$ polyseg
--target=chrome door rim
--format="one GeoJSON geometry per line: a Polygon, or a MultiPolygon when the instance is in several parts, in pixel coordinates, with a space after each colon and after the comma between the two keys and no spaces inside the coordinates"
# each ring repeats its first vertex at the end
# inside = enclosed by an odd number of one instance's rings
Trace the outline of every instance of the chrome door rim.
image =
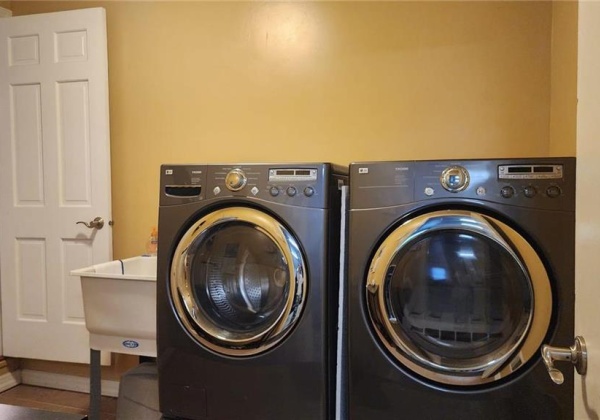
{"type": "Polygon", "coordinates": [[[543,264],[536,252],[526,239],[509,226],[489,216],[474,212],[455,210],[447,210],[428,213],[409,220],[390,233],[378,248],[371,261],[367,275],[365,288],[367,311],[377,336],[396,360],[421,376],[443,384],[456,385],[478,385],[495,381],[510,374],[520,368],[527,360],[536,355],[549,327],[552,308],[552,297],[549,277],[543,264]],[[440,229],[454,229],[476,233],[494,241],[512,255],[529,279],[533,310],[521,331],[515,331],[513,340],[494,352],[496,356],[489,362],[475,366],[469,365],[459,368],[440,365],[410,343],[405,342],[396,332],[392,326],[386,302],[386,274],[389,265],[400,249],[420,236],[440,229]],[[438,223],[428,223],[434,220],[438,223]]]}
{"type": "Polygon", "coordinates": [[[177,316],[187,332],[200,344],[215,352],[231,356],[249,356],[263,352],[280,343],[298,321],[305,303],[307,284],[305,263],[298,242],[286,227],[265,212],[247,207],[228,207],[210,212],[198,220],[187,230],[180,240],[173,256],[169,281],[171,297],[177,316]],[[289,290],[284,307],[273,323],[259,333],[247,335],[231,332],[216,325],[198,308],[193,297],[190,272],[191,262],[195,251],[201,243],[204,235],[212,229],[233,222],[240,222],[248,224],[259,230],[273,241],[285,257],[289,270],[289,290]]]}

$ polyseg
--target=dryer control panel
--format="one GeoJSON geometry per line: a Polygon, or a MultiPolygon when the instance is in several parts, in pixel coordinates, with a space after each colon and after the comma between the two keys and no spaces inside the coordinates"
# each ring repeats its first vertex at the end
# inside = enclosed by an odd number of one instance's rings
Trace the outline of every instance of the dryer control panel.
{"type": "Polygon", "coordinates": [[[471,200],[480,200],[524,207],[554,210],[574,210],[575,180],[575,158],[532,158],[530,159],[506,159],[443,161],[408,161],[355,163],[350,166],[350,199],[352,208],[369,208],[401,205],[418,201],[442,199],[471,200]]]}

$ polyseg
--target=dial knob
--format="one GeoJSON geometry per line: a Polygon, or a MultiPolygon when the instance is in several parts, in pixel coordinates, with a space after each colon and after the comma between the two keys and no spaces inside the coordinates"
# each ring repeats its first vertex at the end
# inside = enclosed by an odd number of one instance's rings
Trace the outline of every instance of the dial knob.
{"type": "Polygon", "coordinates": [[[556,186],[549,186],[546,191],[547,196],[551,198],[555,198],[561,195],[562,191],[561,191],[560,187],[556,186]]]}
{"type": "Polygon", "coordinates": [[[515,192],[514,188],[511,186],[505,186],[501,189],[500,193],[503,198],[510,198],[514,196],[515,192]]]}
{"type": "Polygon", "coordinates": [[[526,198],[533,198],[537,193],[537,189],[533,186],[529,185],[524,188],[523,192],[526,198]]]}
{"type": "Polygon", "coordinates": [[[315,191],[314,190],[312,187],[305,187],[303,191],[305,196],[309,197],[313,196],[315,191]]]}
{"type": "Polygon", "coordinates": [[[244,172],[240,169],[234,169],[227,173],[225,179],[225,183],[227,188],[232,191],[238,191],[242,189],[247,183],[247,178],[244,172]]]}
{"type": "Polygon", "coordinates": [[[444,189],[454,193],[462,191],[468,187],[470,179],[469,173],[464,167],[460,166],[450,166],[443,171],[440,177],[440,182],[444,189]]]}

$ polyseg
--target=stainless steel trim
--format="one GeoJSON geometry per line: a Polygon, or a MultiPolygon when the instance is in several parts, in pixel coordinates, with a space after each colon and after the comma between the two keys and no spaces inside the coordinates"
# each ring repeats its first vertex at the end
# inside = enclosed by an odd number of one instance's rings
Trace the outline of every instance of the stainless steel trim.
{"type": "Polygon", "coordinates": [[[279,343],[291,330],[292,326],[298,321],[305,303],[307,286],[306,268],[300,247],[292,234],[278,221],[262,211],[245,207],[229,207],[208,213],[192,225],[182,237],[175,251],[169,280],[172,299],[178,317],[187,331],[198,343],[215,352],[231,356],[248,356],[263,352],[279,343]],[[232,222],[245,222],[259,230],[273,241],[284,256],[289,270],[289,290],[284,307],[273,323],[258,333],[235,333],[215,325],[198,306],[192,293],[191,261],[207,232],[213,228],[225,225],[232,222]]]}
{"type": "Polygon", "coordinates": [[[395,359],[407,367],[422,376],[440,383],[455,385],[477,385],[491,382],[506,376],[519,369],[528,360],[535,355],[545,336],[551,318],[552,298],[549,277],[542,262],[534,249],[520,234],[507,225],[489,216],[469,211],[448,210],[428,213],[407,221],[387,236],[372,258],[366,280],[366,300],[369,316],[378,337],[395,359]],[[439,355],[428,353],[397,333],[393,326],[393,320],[387,308],[386,299],[386,276],[389,265],[400,250],[406,245],[422,235],[441,230],[455,230],[473,232],[494,241],[509,253],[519,265],[530,281],[529,285],[533,303],[533,309],[525,323],[516,330],[510,340],[492,354],[464,360],[454,360],[452,365],[444,364],[439,355]]]}

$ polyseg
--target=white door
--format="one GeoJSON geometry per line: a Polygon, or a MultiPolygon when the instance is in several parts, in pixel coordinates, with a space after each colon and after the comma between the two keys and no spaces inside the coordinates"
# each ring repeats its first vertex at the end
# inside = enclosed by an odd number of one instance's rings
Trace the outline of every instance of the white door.
{"type": "Polygon", "coordinates": [[[3,351],[5,356],[76,362],[89,362],[89,337],[85,326],[79,277],[69,276],[71,270],[111,260],[112,256],[111,210],[108,96],[108,75],[105,10],[98,8],[0,19],[0,253],[3,351]],[[103,229],[89,229],[76,221],[88,222],[100,216],[105,221],[103,229]]]}
{"type": "Polygon", "coordinates": [[[600,3],[589,1],[579,1],[578,58],[578,112],[577,135],[577,205],[576,274],[576,334],[581,335],[585,338],[588,349],[588,369],[586,377],[576,377],[575,400],[575,419],[598,419],[600,415],[600,329],[598,325],[600,318],[600,271],[597,264],[600,253],[600,195],[598,189],[600,174],[600,51],[597,44],[600,37],[600,3]]]}
{"type": "MultiPolygon", "coordinates": [[[[12,16],[12,12],[11,10],[0,7],[0,18],[4,18],[12,16]]],[[[2,344],[1,333],[0,336],[0,355],[2,355],[2,348],[3,348],[2,344]]],[[[0,315],[0,333],[1,331],[1,313],[0,315]]],[[[0,259],[1,261],[1,257],[0,259]]]]}

